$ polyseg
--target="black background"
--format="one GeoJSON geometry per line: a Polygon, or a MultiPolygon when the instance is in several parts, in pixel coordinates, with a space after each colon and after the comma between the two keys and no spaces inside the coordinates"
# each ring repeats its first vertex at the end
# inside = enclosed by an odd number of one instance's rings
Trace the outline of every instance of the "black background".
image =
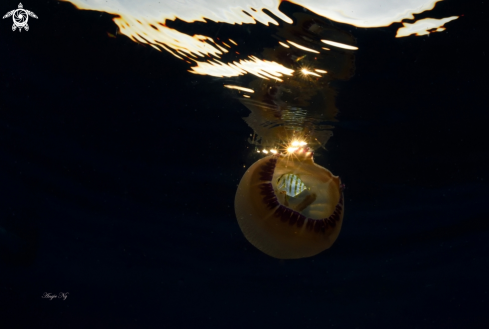
{"type": "MultiPolygon", "coordinates": [[[[246,140],[251,132],[241,118],[249,113],[222,84],[224,80],[188,73],[189,65],[164,52],[132,42],[124,36],[107,37],[117,29],[109,14],[76,10],[70,3],[39,1],[22,4],[40,17],[29,19],[30,32],[11,32],[11,19],[2,20],[0,28],[0,328],[252,328],[487,328],[489,322],[487,285],[489,222],[487,176],[487,61],[484,4],[445,1],[416,18],[464,15],[447,25],[447,31],[420,37],[394,38],[398,25],[366,30],[336,23],[358,39],[355,77],[338,85],[339,122],[326,151],[319,151],[315,161],[340,176],[346,185],[346,209],[343,230],[332,248],[312,258],[282,261],[268,257],[249,244],[239,230],[233,208],[235,190],[242,174],[257,159],[246,140]],[[67,300],[40,298],[45,293],[69,292],[67,300]]],[[[176,22],[183,29],[194,28],[203,34],[229,36],[257,54],[271,39],[272,28],[199,23],[192,25],[176,22]]],[[[16,8],[18,3],[5,1],[0,6],[1,14],[16,8]]],[[[285,2],[280,9],[289,14],[303,9],[285,2]]]]}

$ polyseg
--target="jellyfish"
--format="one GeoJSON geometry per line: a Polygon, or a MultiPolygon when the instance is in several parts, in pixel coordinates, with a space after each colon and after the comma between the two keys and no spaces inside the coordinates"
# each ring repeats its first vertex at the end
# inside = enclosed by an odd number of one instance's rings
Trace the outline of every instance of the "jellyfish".
{"type": "MultiPolygon", "coordinates": [[[[282,81],[256,79],[247,86],[255,92],[238,100],[250,110],[250,115],[243,120],[254,130],[253,139],[248,141],[254,145],[258,154],[271,154],[253,164],[243,176],[235,196],[235,212],[241,230],[250,243],[269,256],[281,259],[290,259],[314,256],[328,248],[334,243],[341,229],[343,217],[343,194],[340,179],[328,170],[314,163],[314,150],[323,148],[331,136],[337,110],[335,103],[336,92],[328,82],[350,79],[354,72],[354,56],[351,50],[340,49],[308,58],[303,49],[278,48],[264,50],[263,57],[283,63],[297,70],[303,67],[326,67],[329,73],[320,78],[297,75],[287,77],[282,81]]],[[[349,33],[333,27],[328,22],[308,14],[296,13],[296,24],[277,28],[277,35],[285,40],[301,42],[309,48],[320,48],[320,40],[326,36],[350,45],[355,44],[355,39],[349,33]]]]}
{"type": "Polygon", "coordinates": [[[314,163],[313,152],[306,148],[301,148],[285,154],[276,154],[265,157],[254,163],[246,172],[239,183],[235,198],[235,211],[239,226],[244,235],[249,242],[267,255],[280,259],[295,259],[313,256],[329,248],[336,241],[341,229],[344,212],[343,186],[339,177],[334,175],[327,169],[314,163]]]}

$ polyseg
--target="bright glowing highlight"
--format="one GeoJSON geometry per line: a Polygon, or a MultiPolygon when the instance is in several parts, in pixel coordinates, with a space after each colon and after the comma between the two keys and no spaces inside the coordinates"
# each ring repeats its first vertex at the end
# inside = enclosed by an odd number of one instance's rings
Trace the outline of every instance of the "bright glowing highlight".
{"type": "Polygon", "coordinates": [[[324,43],[340,48],[351,50],[358,50],[358,47],[348,45],[341,43],[328,40],[320,40],[324,43]]]}
{"type": "Polygon", "coordinates": [[[412,24],[407,23],[403,23],[404,27],[397,30],[396,38],[408,36],[414,34],[418,36],[427,35],[431,32],[440,32],[446,30],[446,29],[443,25],[448,22],[452,21],[458,18],[458,16],[454,16],[441,19],[436,19],[428,18],[419,20],[412,24]]]}
{"type": "Polygon", "coordinates": [[[224,87],[231,89],[233,89],[240,90],[245,92],[254,93],[254,90],[252,89],[239,86],[233,85],[224,85],[224,87]]]}
{"type": "Polygon", "coordinates": [[[300,49],[306,51],[314,53],[320,53],[320,52],[310,48],[303,46],[291,41],[287,41],[287,42],[295,47],[300,49]]]}

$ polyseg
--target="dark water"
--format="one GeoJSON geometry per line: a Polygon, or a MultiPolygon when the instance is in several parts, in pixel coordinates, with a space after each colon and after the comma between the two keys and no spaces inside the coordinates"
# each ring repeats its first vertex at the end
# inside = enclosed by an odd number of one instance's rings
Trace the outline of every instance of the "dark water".
{"type": "MultiPolygon", "coordinates": [[[[315,160],[341,177],[345,184],[346,211],[342,232],[332,248],[314,257],[298,260],[276,260],[258,251],[242,236],[233,211],[235,189],[244,172],[257,158],[247,140],[252,131],[241,118],[250,113],[231,92],[222,88],[223,80],[188,73],[189,66],[170,55],[133,42],[124,37],[108,38],[116,29],[108,14],[76,11],[70,4],[47,1],[23,4],[39,16],[28,32],[11,32],[11,21],[1,21],[0,43],[0,328],[359,328],[487,328],[489,248],[487,142],[487,75],[483,9],[452,1],[441,2],[432,13],[418,17],[464,16],[446,26],[448,31],[421,37],[394,38],[397,26],[367,30],[336,24],[357,38],[356,71],[351,80],[337,84],[336,104],[340,112],[333,136],[315,160]],[[46,293],[67,293],[66,300],[40,298],[46,293]]],[[[269,40],[263,26],[239,27],[211,23],[195,25],[206,33],[226,34],[248,40],[250,54],[259,53],[269,40]]],[[[18,6],[15,2],[1,3],[2,13],[18,6]]],[[[285,3],[282,10],[289,14],[302,9],[285,3]]],[[[240,78],[229,80],[239,85],[240,78]]]]}

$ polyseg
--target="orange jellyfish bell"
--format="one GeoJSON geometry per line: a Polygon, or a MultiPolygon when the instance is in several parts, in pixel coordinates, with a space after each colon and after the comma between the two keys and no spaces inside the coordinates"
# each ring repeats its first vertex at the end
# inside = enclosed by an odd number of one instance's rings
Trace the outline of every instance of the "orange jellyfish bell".
{"type": "Polygon", "coordinates": [[[329,170],[314,163],[312,152],[300,150],[288,155],[271,155],[257,161],[247,170],[240,182],[235,198],[235,210],[239,226],[248,241],[261,251],[270,256],[281,259],[295,259],[313,256],[329,248],[337,238],[341,229],[344,211],[344,201],[341,182],[339,177],[333,175],[329,170]]]}

